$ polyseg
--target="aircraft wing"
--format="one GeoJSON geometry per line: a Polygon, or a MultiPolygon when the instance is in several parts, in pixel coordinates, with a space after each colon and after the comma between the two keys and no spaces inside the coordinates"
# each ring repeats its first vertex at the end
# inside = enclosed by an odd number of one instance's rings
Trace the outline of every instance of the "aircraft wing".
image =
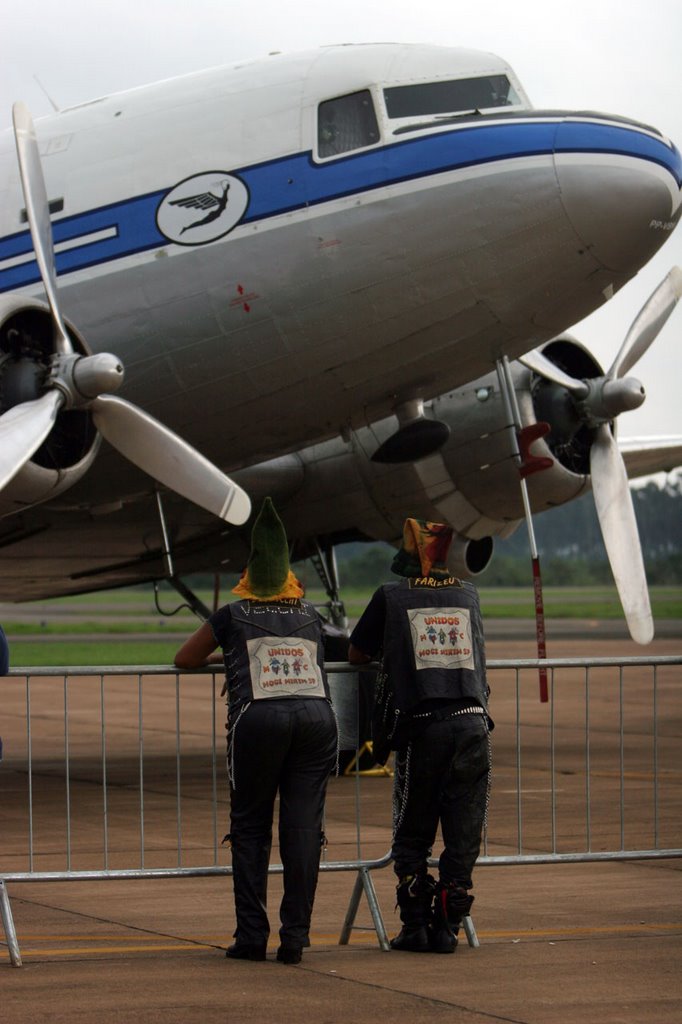
{"type": "Polygon", "coordinates": [[[628,478],[632,479],[660,472],[669,472],[678,467],[682,466],[682,436],[659,436],[646,438],[618,438],[618,447],[623,457],[628,478]]]}

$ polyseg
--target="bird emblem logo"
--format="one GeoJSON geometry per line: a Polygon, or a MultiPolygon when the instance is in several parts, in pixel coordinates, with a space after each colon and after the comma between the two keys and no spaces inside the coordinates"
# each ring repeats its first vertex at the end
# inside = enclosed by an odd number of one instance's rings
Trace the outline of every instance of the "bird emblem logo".
{"type": "Polygon", "coordinates": [[[249,203],[249,195],[247,187],[239,178],[224,171],[214,171],[192,176],[182,181],[167,193],[159,205],[156,216],[158,229],[166,238],[181,245],[194,246],[206,244],[224,236],[234,229],[242,219],[249,203]]]}

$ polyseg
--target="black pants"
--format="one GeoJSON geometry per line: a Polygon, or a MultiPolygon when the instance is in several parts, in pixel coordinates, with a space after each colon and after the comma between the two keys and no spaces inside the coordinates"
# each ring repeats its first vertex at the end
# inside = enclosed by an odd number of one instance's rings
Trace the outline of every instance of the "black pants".
{"type": "Polygon", "coordinates": [[[439,860],[440,880],[471,889],[473,868],[479,854],[488,794],[490,758],[487,724],[484,715],[468,714],[428,723],[406,747],[396,752],[394,784],[394,832],[393,847],[394,869],[399,878],[426,871],[439,824],[442,831],[444,849],[439,860]]]}
{"type": "Polygon", "coordinates": [[[258,945],[267,942],[270,930],[267,914],[267,887],[275,798],[279,790],[279,839],[284,889],[280,910],[282,944],[293,946],[309,945],[308,935],[319,869],[324,801],[328,779],[336,758],[337,730],[330,704],[324,699],[281,698],[254,701],[233,725],[230,739],[234,781],[231,787],[231,833],[233,876],[237,928],[234,934],[239,943],[258,945]]]}

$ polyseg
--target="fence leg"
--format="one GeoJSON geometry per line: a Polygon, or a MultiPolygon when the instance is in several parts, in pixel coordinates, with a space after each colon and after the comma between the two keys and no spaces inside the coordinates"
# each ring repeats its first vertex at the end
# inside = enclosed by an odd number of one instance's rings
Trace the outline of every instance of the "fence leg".
{"type": "Polygon", "coordinates": [[[362,873],[358,872],[351,897],[339,940],[339,944],[343,945],[348,944],[350,933],[353,927],[359,904],[360,897],[363,886],[361,874],[362,873]]]}
{"type": "Polygon", "coordinates": [[[473,921],[470,915],[465,915],[462,919],[462,925],[466,935],[469,946],[473,948],[479,948],[480,944],[477,935],[473,921]]]}
{"type": "Polygon", "coordinates": [[[383,951],[390,951],[390,945],[385,928],[382,915],[379,907],[373,882],[369,870],[361,867],[360,872],[362,879],[363,886],[367,899],[374,924],[375,929],[380,946],[383,951]]]}
{"type": "Polygon", "coordinates": [[[351,930],[353,929],[362,891],[364,890],[368,903],[380,947],[384,951],[390,951],[390,945],[377,899],[373,882],[368,868],[360,866],[338,944],[344,945],[348,943],[351,930]]]}
{"type": "Polygon", "coordinates": [[[2,919],[10,957],[11,964],[16,967],[21,967],[22,963],[19,946],[17,940],[8,893],[4,881],[0,878],[0,915],[2,919]]]}

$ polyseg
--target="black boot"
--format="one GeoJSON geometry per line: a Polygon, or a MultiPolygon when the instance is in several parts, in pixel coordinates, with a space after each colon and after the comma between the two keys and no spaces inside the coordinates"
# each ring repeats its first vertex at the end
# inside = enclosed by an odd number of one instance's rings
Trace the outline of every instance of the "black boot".
{"type": "Polygon", "coordinates": [[[237,942],[228,947],[225,954],[227,958],[248,960],[255,961],[264,961],[266,958],[266,943],[250,944],[237,942]]]}
{"type": "Polygon", "coordinates": [[[458,940],[457,935],[463,917],[469,914],[474,898],[468,894],[467,890],[455,883],[444,883],[439,881],[435,888],[431,935],[431,951],[439,953],[454,953],[458,940]]]}
{"type": "Polygon", "coordinates": [[[396,889],[397,901],[403,926],[400,932],[390,943],[392,949],[414,952],[430,952],[429,926],[431,915],[431,907],[436,881],[428,874],[423,875],[409,875],[401,878],[396,889]]]}

